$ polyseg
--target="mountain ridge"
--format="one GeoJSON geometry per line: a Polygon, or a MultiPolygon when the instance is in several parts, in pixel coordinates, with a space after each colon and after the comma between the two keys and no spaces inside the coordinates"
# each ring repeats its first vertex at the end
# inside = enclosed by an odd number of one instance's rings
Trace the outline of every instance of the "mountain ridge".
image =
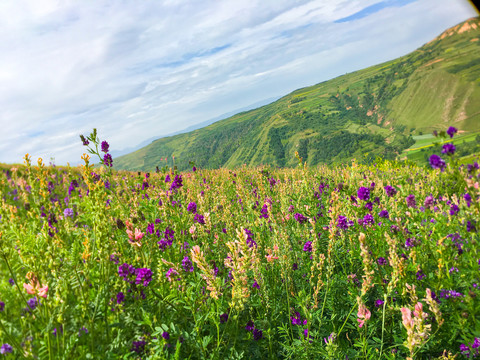
{"type": "Polygon", "coordinates": [[[354,157],[362,158],[366,152],[372,158],[377,157],[394,158],[414,143],[412,136],[441,129],[453,125],[464,131],[480,131],[480,41],[480,26],[479,17],[469,19],[446,30],[426,44],[406,55],[392,60],[293,91],[270,104],[241,113],[188,133],[157,139],[147,146],[115,160],[115,168],[122,169],[151,171],[162,165],[161,158],[175,156],[179,170],[187,169],[191,160],[199,166],[209,168],[226,167],[231,168],[245,164],[253,166],[263,164],[278,166],[294,166],[297,162],[294,155],[296,151],[309,165],[344,162],[354,157]]]}

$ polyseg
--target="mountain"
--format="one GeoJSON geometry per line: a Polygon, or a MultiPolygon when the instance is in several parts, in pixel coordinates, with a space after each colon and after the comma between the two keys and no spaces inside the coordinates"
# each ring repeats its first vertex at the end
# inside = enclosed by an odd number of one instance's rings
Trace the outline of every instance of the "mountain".
{"type": "MultiPolygon", "coordinates": [[[[165,136],[172,136],[188,132],[205,127],[213,123],[226,118],[234,115],[240,112],[244,112],[270,103],[278,99],[278,97],[270,97],[272,98],[265,99],[249,105],[245,107],[228,112],[218,116],[196,124],[190,126],[184,129],[171,133],[170,133],[165,136]]],[[[115,158],[119,157],[137,150],[148,145],[159,138],[159,136],[155,136],[145,140],[136,146],[127,148],[120,150],[114,150],[110,151],[111,155],[115,158]]]]}
{"type": "Polygon", "coordinates": [[[415,143],[413,136],[444,130],[453,125],[466,134],[480,131],[480,21],[477,17],[465,21],[447,30],[431,41],[409,54],[391,61],[348,74],[308,87],[297,90],[268,105],[240,113],[197,130],[156,140],[147,146],[114,160],[116,169],[152,171],[157,166],[163,166],[162,158],[175,156],[175,163],[180,170],[188,169],[190,161],[194,161],[197,167],[211,168],[266,164],[277,166],[293,166],[297,163],[295,152],[309,165],[346,162],[352,158],[363,159],[367,153],[370,160],[378,156],[393,159],[415,143]]]}

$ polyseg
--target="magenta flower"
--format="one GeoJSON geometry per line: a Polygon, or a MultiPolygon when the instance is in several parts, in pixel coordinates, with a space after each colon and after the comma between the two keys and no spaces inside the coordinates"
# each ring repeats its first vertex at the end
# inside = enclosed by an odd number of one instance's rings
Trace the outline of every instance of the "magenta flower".
{"type": "Polygon", "coordinates": [[[435,154],[434,154],[430,156],[429,160],[430,166],[434,169],[438,168],[442,170],[443,171],[446,165],[444,160],[439,156],[435,154]]]}
{"type": "Polygon", "coordinates": [[[446,143],[448,144],[444,144],[442,148],[442,152],[443,154],[452,155],[455,153],[456,147],[451,143],[446,143]]]}
{"type": "Polygon", "coordinates": [[[362,187],[360,187],[357,192],[357,195],[359,199],[364,201],[368,201],[370,197],[370,188],[362,187]]]}
{"type": "Polygon", "coordinates": [[[454,127],[450,126],[447,131],[447,134],[451,137],[449,138],[453,138],[454,134],[457,133],[458,130],[454,127]]]}
{"type": "Polygon", "coordinates": [[[107,141],[102,141],[101,146],[101,150],[102,152],[107,153],[109,149],[109,145],[107,141]]]}

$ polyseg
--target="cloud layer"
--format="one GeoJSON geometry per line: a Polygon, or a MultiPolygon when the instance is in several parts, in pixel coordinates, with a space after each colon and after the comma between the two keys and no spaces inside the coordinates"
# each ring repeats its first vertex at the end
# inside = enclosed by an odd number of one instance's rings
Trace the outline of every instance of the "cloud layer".
{"type": "Polygon", "coordinates": [[[102,139],[108,139],[114,149],[128,148],[154,136],[159,137],[266,98],[284,95],[297,88],[314,84],[333,77],[406,54],[434,37],[446,28],[477,14],[467,0],[297,0],[241,0],[202,0],[139,2],[130,0],[118,2],[105,1],[6,0],[0,3],[0,162],[20,162],[25,153],[48,160],[54,157],[57,164],[77,163],[83,151],[78,135],[97,128],[102,139]]]}

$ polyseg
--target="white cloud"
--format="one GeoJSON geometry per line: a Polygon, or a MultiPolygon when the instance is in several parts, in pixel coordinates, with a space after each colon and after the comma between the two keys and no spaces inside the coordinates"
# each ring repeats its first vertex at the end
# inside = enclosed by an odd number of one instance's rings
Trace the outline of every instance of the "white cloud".
{"type": "Polygon", "coordinates": [[[283,95],[297,88],[313,84],[335,76],[402,55],[428,41],[446,28],[476,14],[466,0],[418,0],[402,7],[388,8],[353,22],[335,23],[337,19],[347,17],[380,0],[298,0],[241,0],[205,0],[142,2],[23,0],[3,0],[0,7],[0,162],[20,162],[25,152],[48,159],[53,156],[58,163],[77,162],[83,150],[78,135],[97,127],[102,139],[108,139],[114,149],[130,147],[155,135],[164,135],[266,98],[283,95]]]}

